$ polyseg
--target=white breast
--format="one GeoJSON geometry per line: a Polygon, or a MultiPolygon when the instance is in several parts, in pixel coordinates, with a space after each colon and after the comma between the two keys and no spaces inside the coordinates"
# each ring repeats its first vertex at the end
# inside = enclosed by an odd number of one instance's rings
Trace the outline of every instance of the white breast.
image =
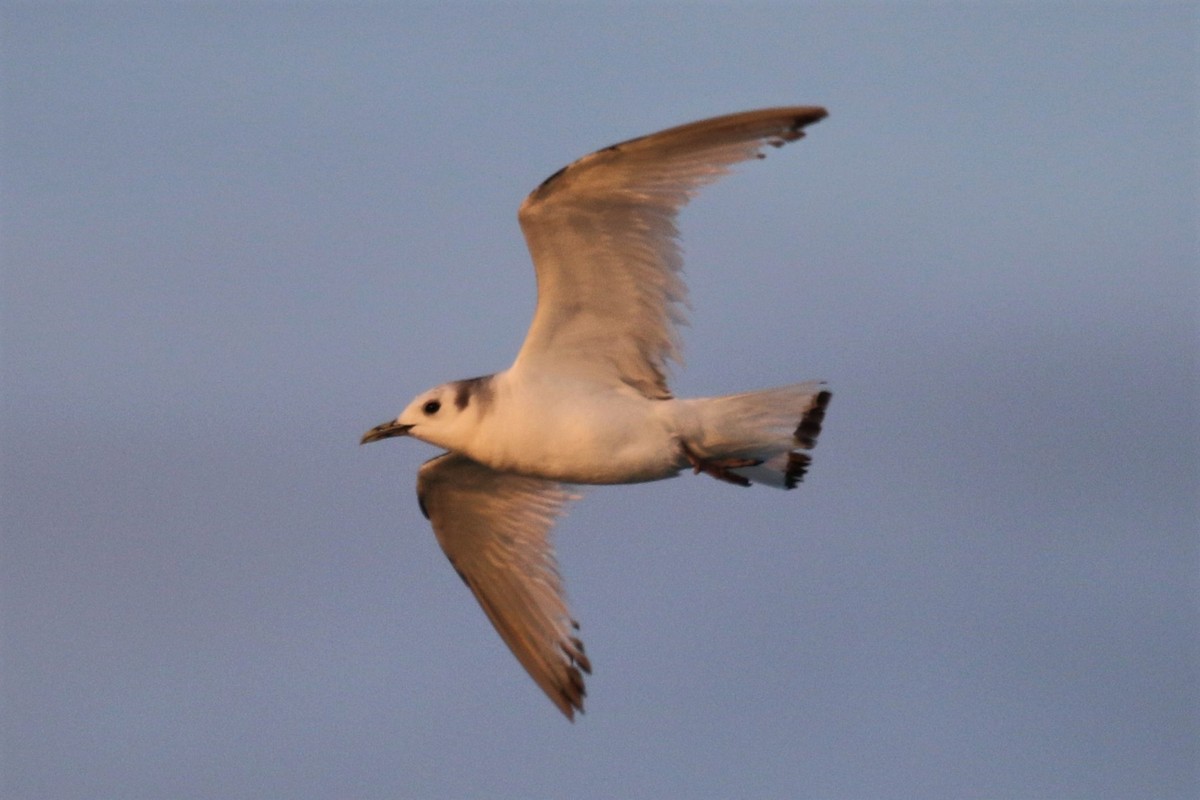
{"type": "Polygon", "coordinates": [[[486,418],[481,420],[479,436],[467,446],[467,455],[494,468],[566,482],[607,484],[641,482],[669,477],[680,469],[680,458],[669,406],[674,400],[651,400],[632,389],[581,385],[559,376],[543,379],[522,375],[520,381],[505,373],[497,376],[496,399],[486,418]]]}

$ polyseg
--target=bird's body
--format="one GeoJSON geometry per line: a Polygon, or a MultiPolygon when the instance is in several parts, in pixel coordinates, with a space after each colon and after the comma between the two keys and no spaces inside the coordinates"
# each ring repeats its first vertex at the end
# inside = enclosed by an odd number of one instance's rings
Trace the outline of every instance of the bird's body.
{"type": "MultiPolygon", "coordinates": [[[[507,370],[500,373],[448,384],[458,414],[454,425],[439,431],[407,434],[464,455],[495,470],[575,484],[622,484],[654,481],[674,476],[699,461],[775,456],[795,448],[794,433],[800,421],[783,396],[792,395],[797,403],[814,405],[822,390],[817,381],[767,391],[775,402],[763,403],[762,392],[719,398],[649,398],[627,385],[610,386],[570,377],[507,370]],[[749,426],[746,416],[728,412],[739,398],[755,413],[749,426]],[[770,424],[762,418],[775,409],[770,424]]],[[[823,410],[824,401],[814,406],[823,410]]]]}
{"type": "Polygon", "coordinates": [[[761,155],[763,144],[778,146],[802,137],[802,127],[826,116],[822,108],[796,107],[749,112],[693,123],[599,150],[552,175],[526,198],[519,215],[538,278],[538,303],[531,329],[512,367],[497,374],[442,384],[416,397],[397,418],[367,432],[363,443],[400,435],[416,437],[448,451],[424,464],[418,477],[418,497],[442,547],[507,644],[541,688],[569,718],[583,707],[583,673],[591,669],[566,607],[548,539],[553,522],[572,495],[563,484],[621,484],[660,480],[690,469],[745,487],[754,482],[791,490],[800,482],[811,459],[802,451],[813,447],[831,394],[817,381],[722,397],[677,399],[666,386],[666,363],[678,357],[677,327],[686,297],[673,219],[698,188],[722,175],[734,163],[761,155]]]}
{"type": "Polygon", "coordinates": [[[494,469],[568,483],[609,484],[647,481],[667,477],[679,469],[670,446],[673,428],[673,400],[653,400],[628,387],[601,386],[581,380],[558,379],[552,374],[525,374],[510,370],[475,380],[463,411],[465,436],[440,438],[432,443],[463,454],[494,469]],[[596,459],[597,452],[606,454],[604,459],[596,459]]]}

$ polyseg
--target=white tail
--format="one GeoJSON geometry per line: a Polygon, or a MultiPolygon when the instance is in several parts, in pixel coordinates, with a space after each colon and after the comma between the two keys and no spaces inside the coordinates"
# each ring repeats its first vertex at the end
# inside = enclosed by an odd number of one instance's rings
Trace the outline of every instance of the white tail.
{"type": "Polygon", "coordinates": [[[683,449],[698,471],[704,470],[720,478],[745,485],[753,482],[784,489],[794,489],[802,479],[811,460],[808,454],[796,451],[814,448],[831,394],[819,380],[770,389],[720,397],[679,400],[679,420],[683,449]],[[756,462],[748,466],[738,462],[756,462]]]}

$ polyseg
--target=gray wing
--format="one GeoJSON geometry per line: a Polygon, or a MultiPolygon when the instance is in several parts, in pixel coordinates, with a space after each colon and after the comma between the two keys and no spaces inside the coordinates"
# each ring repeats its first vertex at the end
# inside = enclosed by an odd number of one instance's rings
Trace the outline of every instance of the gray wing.
{"type": "Polygon", "coordinates": [[[585,689],[582,673],[592,671],[565,601],[550,541],[550,529],[572,495],[559,483],[495,471],[459,454],[447,453],[425,462],[418,474],[418,498],[441,547],[465,584],[469,587],[505,643],[541,689],[569,719],[583,708],[585,689]]]}
{"type": "Polygon", "coordinates": [[[580,159],[546,179],[522,204],[518,217],[534,262],[539,296],[533,321],[513,369],[540,369],[634,387],[649,397],[670,397],[665,374],[668,361],[680,361],[677,325],[685,321],[686,289],[680,274],[682,263],[675,222],[678,210],[702,187],[726,173],[737,162],[761,156],[764,144],[779,146],[802,137],[802,128],[827,116],[819,107],[788,107],[747,112],[696,122],[617,144],[580,159]]]}

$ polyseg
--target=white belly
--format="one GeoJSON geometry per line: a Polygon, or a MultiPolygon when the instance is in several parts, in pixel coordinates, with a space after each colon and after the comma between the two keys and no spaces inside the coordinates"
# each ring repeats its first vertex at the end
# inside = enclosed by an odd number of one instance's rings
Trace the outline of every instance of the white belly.
{"type": "Polygon", "coordinates": [[[553,385],[538,387],[505,397],[499,402],[478,441],[468,448],[467,455],[494,468],[571,483],[597,484],[630,483],[656,480],[676,475],[683,463],[673,425],[669,400],[650,400],[630,390],[569,391],[567,387],[553,385]]]}

